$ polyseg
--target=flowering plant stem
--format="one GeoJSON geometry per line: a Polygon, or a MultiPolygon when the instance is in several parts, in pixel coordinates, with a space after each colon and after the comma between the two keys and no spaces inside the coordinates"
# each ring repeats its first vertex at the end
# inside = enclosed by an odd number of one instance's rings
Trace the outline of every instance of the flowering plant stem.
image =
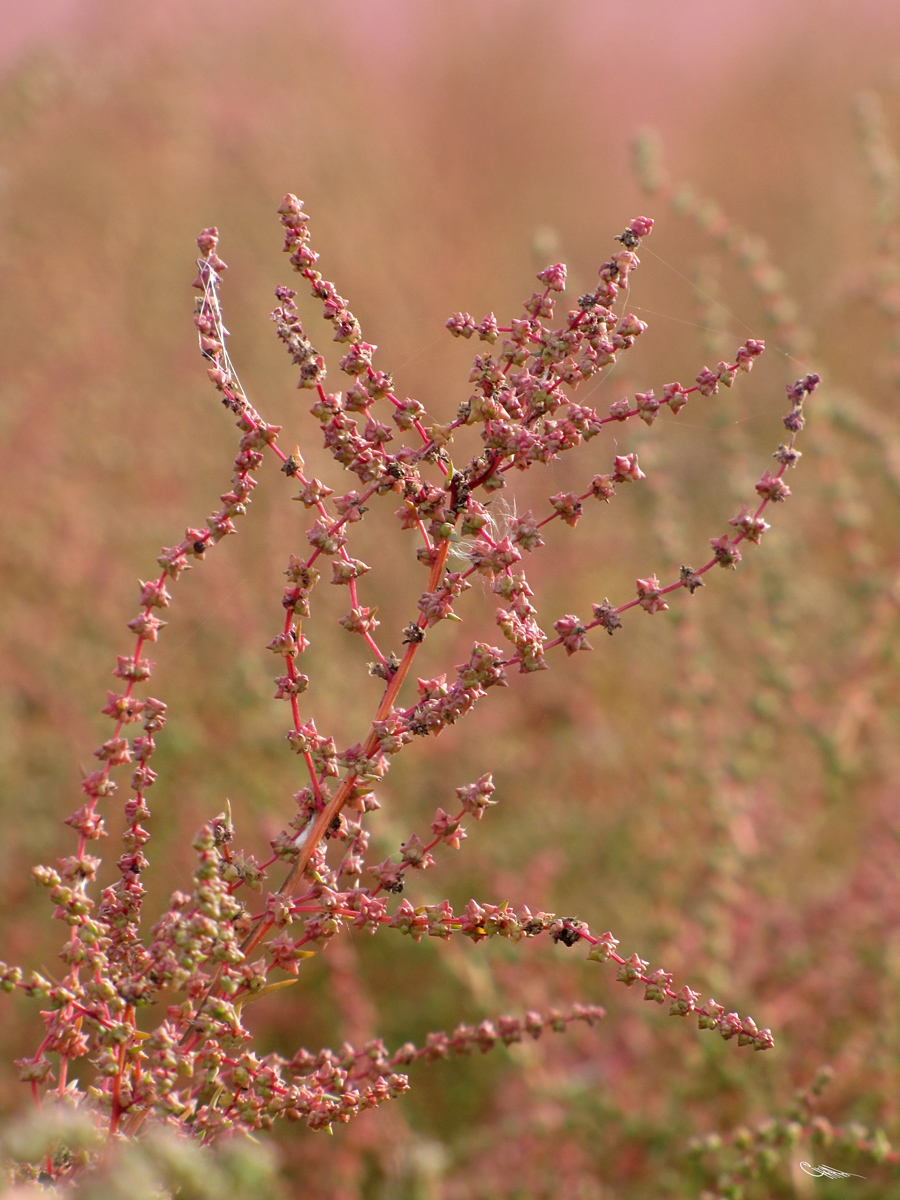
{"type": "Polygon", "coordinates": [[[621,248],[600,268],[598,284],[553,328],[554,300],[565,290],[566,267],[555,263],[537,276],[542,286],[507,326],[458,312],[446,323],[451,333],[501,350],[477,355],[469,379],[475,390],[448,423],[431,422],[419,401],[399,398],[344,300],[318,271],[301,202],[287,195],[279,210],[291,264],[310,286],[345,353],[339,365],[349,379],[345,393],[325,392],[326,363],[305,334],[291,288],[277,288],[276,330],[310,393],[327,450],[361,487],[341,495],[306,473],[299,447],[287,455],[278,444],[281,428],[267,423],[247,399],[227,350],[218,288],[224,271],[215,228],[200,233],[195,322],[208,374],[241,431],[229,489],[216,513],[159,556],[161,575],[141,585],[141,611],[129,624],[137,642],[114,670],[125,691],[109,693],[104,713],[114,721],[113,735],[94,752],[101,765],[82,780],[87,802],[66,821],[78,832],[77,853],[34,871],[70,931],[60,980],[0,964],[0,986],[42,999],[47,1033],[35,1053],[17,1064],[38,1103],[43,1092],[101,1113],[110,1134],[134,1134],[150,1114],[207,1140],[234,1129],[266,1128],[281,1116],[326,1129],[407,1090],[404,1065],[515,1040],[604,1015],[597,1006],[465,1027],[389,1054],[378,1040],[362,1048],[257,1057],[242,1018],[243,1005],[297,981],[302,962],[344,930],[396,930],[410,937],[528,940],[546,933],[557,945],[588,945],[590,960],[616,963],[618,980],[726,1039],[761,1050],[773,1045],[771,1032],[693,991],[637,956],[620,957],[612,932],[597,935],[581,920],[471,900],[461,913],[441,904],[388,903],[404,890],[407,873],[431,867],[439,844],[459,849],[468,816],[479,821],[494,802],[491,773],[457,789],[458,811],[437,809],[429,841],[412,834],[401,848],[400,859],[367,864],[368,819],[393,756],[417,738],[434,735],[465,717],[513,669],[525,675],[548,669],[547,652],[591,650],[587,634],[598,627],[613,636],[627,611],[664,612],[675,592],[695,593],[714,566],[733,568],[768,528],[763,512],[791,495],[783,476],[800,458],[794,443],[819,376],[809,375],[788,388],[787,441],[774,453],[779,466],[756,483],[757,502],[730,519],[731,532],[710,538],[711,558],[664,584],[653,573],[636,580],[634,597],[594,603],[590,621],[567,613],[553,622],[554,638],[542,629],[521,562],[544,544],[540,532],[557,519],[575,528],[592,498],[609,504],[619,486],[644,479],[636,453],[615,454],[611,467],[578,490],[552,495],[546,515],[515,512],[501,523],[490,512],[491,497],[514,477],[636,418],[651,427],[664,407],[675,418],[692,395],[711,397],[751,368],[764,343],[751,339],[714,369],[702,368],[691,386],[674,383],[614,402],[605,416],[573,399],[579,383],[602,376],[647,328],[636,316],[616,310],[653,221],[636,217],[618,238],[621,248]],[[283,664],[274,698],[289,701],[288,742],[308,777],[266,863],[235,849],[231,806],[203,826],[193,842],[198,861],[191,892],[176,891],[148,936],[142,933],[149,791],[157,775],[149,765],[168,715],[163,701],[134,694],[154,670],[143,650],[160,636],[171,583],[230,534],[246,511],[267,449],[315,519],[307,532],[309,554],[291,554],[283,600],[284,623],[267,647],[283,664]],[[300,711],[310,680],[297,669],[322,563],[331,559],[334,586],[346,588],[351,610],[339,623],[362,639],[385,689],[362,740],[342,750],[300,711]],[[378,647],[376,609],[361,603],[357,584],[371,569],[346,550],[351,534],[372,503],[400,498],[396,519],[422,541],[416,556],[429,572],[399,657],[378,647]],[[476,642],[453,678],[417,679],[415,699],[403,688],[429,630],[453,612],[473,576],[481,576],[502,602],[495,619],[509,650],[476,642]],[[111,771],[133,764],[118,882],[91,896],[101,861],[87,847],[105,835],[102,811],[117,789],[111,771]],[[241,897],[264,889],[268,870],[281,859],[286,877],[254,913],[241,897]],[[447,447],[475,432],[482,442],[460,467],[447,447]],[[139,1013],[165,996],[167,1016],[152,1029],[140,1028],[139,1013]],[[83,1083],[70,1069],[82,1061],[94,1071],[83,1083]],[[463,557],[465,570],[448,570],[450,552],[463,557]],[[395,429],[375,416],[387,404],[395,429]],[[124,736],[139,721],[142,735],[124,736]]]}

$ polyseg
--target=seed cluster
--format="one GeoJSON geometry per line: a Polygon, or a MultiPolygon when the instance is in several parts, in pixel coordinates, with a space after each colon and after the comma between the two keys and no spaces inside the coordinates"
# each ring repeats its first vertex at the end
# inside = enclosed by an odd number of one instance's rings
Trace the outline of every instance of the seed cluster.
{"type": "Polygon", "coordinates": [[[507,325],[457,312],[446,323],[451,336],[483,342],[469,376],[470,393],[448,423],[433,421],[419,401],[398,395],[346,302],[319,272],[302,203],[289,194],[278,209],[291,265],[309,286],[342,351],[343,392],[326,392],[327,363],[304,331],[292,288],[278,287],[273,319],[333,460],[354,479],[343,493],[308,475],[299,446],[287,455],[279,445],[280,427],[266,423],[245,395],[228,353],[218,291],[225,268],[214,227],[200,233],[195,323],[208,374],[241,433],[222,507],[159,556],[160,576],[140,585],[140,613],[127,624],[136,637],[133,653],[119,657],[104,713],[114,722],[111,736],[94,751],[100,765],[83,779],[84,804],[66,820],[79,836],[76,853],[33,871],[69,930],[59,979],[0,964],[0,986],[42,1000],[46,1035],[34,1054],[17,1065],[38,1099],[43,1089],[100,1112],[110,1132],[134,1132],[149,1114],[204,1136],[268,1126],[280,1115],[321,1130],[406,1091],[402,1066],[515,1041],[603,1015],[595,1006],[466,1026],[390,1054],[380,1042],[284,1058],[253,1054],[242,1006],[297,981],[301,963],[343,931],[392,929],[411,937],[527,940],[544,935],[568,948],[584,942],[591,960],[617,963],[617,980],[724,1037],[761,1050],[773,1045],[770,1032],[694,992],[635,955],[620,957],[613,934],[594,935],[583,920],[471,900],[463,911],[401,898],[410,872],[432,867],[441,844],[455,850],[495,800],[491,774],[456,790],[456,802],[436,811],[428,840],[412,834],[393,858],[370,862],[368,820],[394,756],[419,737],[436,736],[463,718],[514,670],[524,674],[548,669],[550,652],[590,650],[590,630],[618,631],[628,609],[663,612],[672,593],[695,592],[713,566],[736,567],[743,543],[757,544],[768,527],[762,513],[791,494],[782,477],[800,458],[794,443],[819,376],[809,375],[788,388],[787,439],[756,486],[757,499],[728,521],[731,530],[710,538],[711,557],[665,584],[653,573],[637,579],[632,599],[594,602],[590,617],[564,614],[543,628],[526,575],[526,557],[543,547],[542,530],[558,519],[574,529],[595,500],[610,503],[619,487],[645,478],[635,453],[614,454],[608,470],[548,499],[547,512],[493,517],[490,499],[517,476],[636,418],[651,427],[665,408],[674,419],[694,394],[709,398],[749,369],[765,347],[748,339],[730,361],[703,368],[689,387],[676,382],[612,402],[605,414],[574,400],[578,387],[615,364],[647,329],[642,320],[615,309],[654,222],[639,216],[617,239],[621,246],[600,268],[598,284],[554,325],[554,308],[566,285],[566,267],[555,263],[537,276],[541,286],[507,325]],[[303,763],[293,810],[265,863],[236,849],[230,808],[206,824],[193,841],[198,863],[190,892],[176,892],[148,934],[143,908],[155,739],[167,722],[164,702],[135,693],[153,674],[144,649],[160,637],[173,583],[228,535],[246,512],[266,453],[272,453],[310,519],[305,546],[288,558],[282,620],[267,647],[279,661],[274,697],[290,706],[287,744],[303,763]],[[298,670],[327,558],[332,585],[346,589],[348,610],[339,623],[366,644],[370,673],[384,682],[383,695],[361,740],[343,749],[317,728],[309,707],[310,677],[298,670]],[[366,564],[348,550],[355,527],[382,498],[392,504],[399,537],[411,532],[428,579],[411,605],[399,655],[378,645],[376,608],[365,603],[366,564]],[[456,668],[402,689],[431,627],[456,616],[477,575],[498,599],[495,621],[505,649],[477,641],[456,668]],[[131,773],[119,882],[93,895],[100,859],[87,848],[106,835],[102,813],[118,791],[111,772],[128,763],[131,773]],[[478,432],[478,452],[455,463],[450,448],[465,429],[478,432]],[[166,1019],[144,1030],[140,1014],[164,1000],[166,1019]],[[269,871],[281,861],[288,870],[275,891],[268,888],[269,871]],[[447,568],[451,548],[463,569],[447,568]]]}

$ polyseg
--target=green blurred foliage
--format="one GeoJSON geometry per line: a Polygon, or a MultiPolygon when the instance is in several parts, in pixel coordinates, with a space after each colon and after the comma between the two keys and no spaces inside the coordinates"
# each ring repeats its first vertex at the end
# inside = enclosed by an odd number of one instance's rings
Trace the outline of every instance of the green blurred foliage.
{"type": "Polygon", "coordinates": [[[141,1139],[120,1139],[103,1153],[105,1137],[87,1115],[61,1106],[51,1106],[7,1124],[0,1145],[3,1160],[18,1164],[13,1178],[0,1181],[0,1193],[10,1200],[40,1194],[51,1200],[63,1196],[76,1200],[183,1200],[217,1200],[224,1195],[233,1200],[255,1200],[263,1191],[276,1200],[282,1195],[272,1152],[250,1137],[236,1137],[216,1147],[205,1147],[168,1129],[156,1128],[141,1139]],[[53,1187],[46,1166],[79,1165],[94,1164],[69,1186],[53,1187]]]}
{"type": "MultiPolygon", "coordinates": [[[[689,1137],[781,1115],[824,1062],[836,1070],[820,1111],[900,1137],[900,916],[897,691],[898,520],[897,167],[900,97],[881,61],[841,57],[834,29],[779,43],[708,107],[668,150],[670,167],[769,244],[809,334],[787,352],[745,273],[699,223],[642,194],[625,169],[631,90],[565,42],[566,29],[529,3],[512,20],[463,4],[453,19],[435,9],[409,56],[359,35],[346,9],[274,7],[267,19],[217,31],[213,9],[192,8],[173,38],[107,7],[78,55],[34,54],[0,86],[0,348],[0,507],[4,613],[0,657],[0,850],[3,958],[52,971],[62,932],[31,885],[27,866],[71,851],[61,820],[78,804],[79,767],[107,732],[99,711],[137,604],[136,579],[154,574],[156,554],[205,517],[227,486],[235,438],[197,355],[191,322],[193,238],[203,225],[220,226],[231,353],[252,401],[327,482],[335,475],[267,320],[275,284],[289,281],[273,209],[287,189],[304,196],[322,262],[403,391],[446,420],[466,396],[471,345],[452,341],[441,326],[451,311],[516,313],[537,269],[558,256],[569,264],[572,296],[589,283],[626,220],[642,210],[658,219],[628,303],[651,326],[627,364],[589,399],[600,408],[630,391],[692,376],[751,336],[766,336],[771,352],[735,389],[619,438],[618,450],[638,450],[649,479],[571,529],[556,526],[528,569],[544,624],[608,596],[621,604],[637,576],[699,562],[761,475],[781,437],[784,385],[810,367],[823,373],[787,502],[758,550],[652,621],[639,610],[615,638],[489,699],[477,717],[397,760],[372,828],[381,857],[453,800],[453,788],[493,769],[500,805],[408,892],[414,901],[481,899],[575,914],[698,990],[774,1029],[776,1050],[755,1056],[647,1008],[574,948],[429,945],[354,936],[303,967],[303,985],[253,1008],[262,1052],[382,1036],[391,1047],[464,1021],[585,1000],[610,1010],[601,1026],[470,1060],[414,1068],[411,1097],[366,1115],[331,1139],[291,1129],[279,1139],[292,1194],[369,1200],[693,1195],[716,1184],[717,1156],[689,1157],[689,1137]],[[854,112],[853,95],[870,78],[883,86],[854,112]]],[[[260,855],[291,814],[298,780],[264,647],[281,623],[282,569],[306,527],[270,462],[240,530],[178,585],[152,683],[171,715],[155,759],[149,913],[191,870],[190,835],[231,798],[239,843],[260,855]]],[[[358,740],[380,692],[359,645],[334,624],[341,601],[319,588],[308,656],[310,713],[342,745],[358,740]]],[[[413,614],[423,574],[393,524],[364,523],[354,553],[374,566],[364,601],[379,603],[386,650],[413,614]]],[[[462,631],[435,631],[420,673],[432,675],[459,661],[474,636],[496,641],[491,596],[472,590],[462,631]]],[[[609,467],[612,444],[516,481],[520,511],[609,467]]],[[[41,1023],[27,1004],[4,998],[2,1063],[36,1046],[41,1023]]],[[[799,1158],[852,1169],[808,1144],[745,1194],[785,1197],[804,1187],[799,1158]]],[[[854,1197],[889,1196],[891,1171],[868,1158],[854,1197]]],[[[22,1086],[2,1067],[0,1101],[7,1112],[23,1107],[22,1086]]],[[[114,879],[115,815],[105,876],[114,879]]],[[[310,302],[308,330],[324,330],[310,302]]]]}

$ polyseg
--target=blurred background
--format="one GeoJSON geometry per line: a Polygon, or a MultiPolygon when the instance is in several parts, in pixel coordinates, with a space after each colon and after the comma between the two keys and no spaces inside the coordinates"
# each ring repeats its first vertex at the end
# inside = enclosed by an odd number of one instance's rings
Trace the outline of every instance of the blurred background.
{"type": "MultiPolygon", "coordinates": [[[[412,945],[395,934],[341,939],[305,967],[304,982],[253,1013],[264,1052],[382,1036],[391,1048],[438,1028],[582,1001],[609,1009],[603,1024],[484,1057],[413,1068],[412,1095],[326,1137],[292,1127],[277,1134],[290,1194],[350,1200],[567,1197],[574,1200],[727,1194],[734,1154],[690,1155],[690,1138],[781,1117],[823,1064],[835,1070],[819,1106],[826,1121],[900,1137],[900,802],[897,705],[900,480],[900,11],[892,1],[758,0],[555,0],[163,2],[142,6],[87,0],[8,0],[0,12],[0,769],[2,958],[52,972],[63,935],[28,869],[74,848],[63,820],[79,803],[80,770],[109,729],[100,713],[118,653],[131,653],[138,580],[155,575],[157,553],[204,520],[228,486],[236,433],[205,376],[191,321],[196,233],[218,225],[231,353],[251,400],[338,493],[354,485],[337,473],[269,322],[275,285],[291,282],[274,212],[286,190],[304,197],[323,272],[347,299],[399,390],[445,421],[467,397],[472,348],[442,328],[452,311],[516,316],[543,265],[566,261],[572,298],[591,286],[627,220],[642,212],[657,219],[627,301],[650,330],[588,399],[597,408],[727,359],[748,336],[766,338],[768,354],[735,388],[641,429],[619,428],[548,469],[514,481],[520,512],[609,468],[613,453],[637,450],[648,479],[572,529],[556,526],[528,567],[542,623],[632,596],[635,577],[702,563],[783,440],[784,385],[812,368],[821,374],[791,488],[760,547],[655,618],[629,612],[620,635],[486,700],[477,717],[398,758],[371,829],[379,860],[454,801],[453,789],[493,769],[500,805],[406,891],[413,903],[474,898],[576,915],[699,991],[773,1029],[777,1049],[759,1055],[673,1019],[564,946],[412,945]]],[[[265,645],[280,626],[284,564],[305,543],[304,513],[270,460],[240,530],[178,583],[150,689],[170,706],[154,767],[149,914],[190,877],[192,833],[231,800],[239,844],[261,856],[293,811],[298,779],[265,645]]],[[[343,746],[361,737],[379,694],[362,646],[336,625],[341,598],[315,593],[307,712],[343,746]]],[[[363,524],[354,553],[372,565],[363,603],[379,603],[384,647],[397,649],[424,579],[386,504],[363,524]]],[[[832,1145],[823,1123],[746,1195],[850,1194],[801,1174],[800,1159],[858,1172],[853,1197],[892,1195],[892,1167],[832,1145]]],[[[430,638],[422,676],[453,668],[476,636],[497,642],[491,594],[473,588],[460,627],[430,638]]],[[[0,1109],[19,1110],[26,1098],[9,1063],[41,1040],[34,1006],[2,999],[0,1109]]],[[[326,327],[304,297],[306,327],[339,378],[326,327]]]]}

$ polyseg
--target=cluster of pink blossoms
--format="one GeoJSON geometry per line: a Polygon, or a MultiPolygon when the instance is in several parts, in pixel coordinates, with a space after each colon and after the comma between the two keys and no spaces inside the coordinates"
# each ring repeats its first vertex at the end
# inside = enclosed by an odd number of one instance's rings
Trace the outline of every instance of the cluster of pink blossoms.
{"type": "Polygon", "coordinates": [[[369,862],[367,821],[394,756],[417,738],[436,734],[465,717],[513,668],[523,674],[547,669],[549,652],[589,650],[588,632],[598,627],[613,635],[628,609],[662,612],[672,592],[695,592],[713,566],[735,567],[742,542],[759,543],[766,507],[791,495],[782,477],[800,456],[793,444],[818,377],[812,374],[788,388],[787,440],[757,485],[755,507],[745,506],[711,542],[709,560],[666,583],[649,573],[624,602],[597,601],[586,619],[566,613],[542,628],[523,566],[554,519],[575,528],[590,500],[611,502],[618,487],[644,479],[636,453],[613,454],[608,471],[586,478],[581,489],[550,496],[546,514],[514,514],[501,530],[490,515],[490,497],[516,476],[635,418],[651,426],[666,407],[674,418],[694,393],[709,398],[751,368],[764,344],[749,339],[729,361],[701,370],[690,387],[674,382],[612,403],[606,415],[573,400],[578,386],[615,363],[647,328],[636,316],[614,310],[653,221],[637,217],[617,239],[622,247],[600,268],[598,283],[553,327],[555,300],[565,290],[566,268],[557,263],[538,274],[541,285],[507,327],[458,312],[446,324],[452,335],[486,343],[469,373],[470,393],[451,420],[436,423],[417,400],[399,397],[342,296],[319,272],[301,202],[288,195],[279,209],[289,261],[309,285],[344,352],[338,367],[348,378],[344,392],[325,392],[326,363],[303,329],[292,288],[277,288],[276,329],[313,400],[325,447],[354,484],[341,494],[307,473],[299,448],[286,455],[278,444],[281,427],[267,424],[246,398],[228,354],[219,298],[223,264],[215,228],[200,234],[195,323],[209,376],[242,434],[221,508],[159,556],[160,577],[141,584],[139,615],[128,623],[138,642],[114,671],[124,690],[110,693],[103,711],[114,723],[113,735],[94,752],[101,765],[82,781],[86,802],[67,820],[79,837],[77,853],[34,871],[69,930],[59,979],[0,964],[0,985],[43,1000],[46,1036],[34,1055],[18,1064],[37,1099],[43,1089],[102,1112],[111,1132],[134,1133],[149,1114],[197,1134],[261,1128],[283,1115],[321,1129],[407,1090],[407,1064],[493,1046],[604,1015],[597,1006],[490,1021],[389,1053],[378,1040],[360,1049],[256,1057],[240,1015],[244,1003],[297,980],[302,962],[344,930],[395,930],[410,937],[528,940],[543,935],[566,947],[587,944],[591,960],[615,962],[619,981],[726,1038],[761,1050],[773,1045],[770,1032],[708,1000],[635,955],[622,958],[612,933],[594,935],[585,921],[471,900],[464,911],[400,899],[410,872],[433,867],[438,846],[459,849],[467,820],[480,820],[494,801],[491,774],[459,789],[450,813],[438,807],[428,840],[411,834],[394,859],[369,862]],[[190,892],[175,892],[163,917],[145,934],[143,904],[154,737],[166,724],[166,704],[133,691],[151,677],[153,665],[142,653],[166,625],[156,613],[172,603],[168,586],[229,534],[246,512],[266,453],[271,451],[311,519],[304,549],[289,556],[281,624],[267,647],[279,660],[275,696],[291,709],[286,742],[303,763],[292,814],[264,863],[235,849],[230,810],[209,822],[196,836],[197,869],[190,892]],[[347,589],[348,611],[339,623],[366,644],[370,673],[384,681],[384,693],[361,740],[343,749],[317,728],[308,708],[309,677],[298,669],[325,559],[330,560],[332,585],[347,589]],[[359,590],[371,568],[347,550],[354,528],[381,497],[394,505],[400,533],[413,532],[427,580],[411,602],[400,653],[383,650],[375,635],[380,623],[359,590]],[[430,628],[454,615],[475,574],[497,595],[496,623],[506,649],[478,642],[456,669],[402,688],[430,628]],[[86,849],[105,835],[103,812],[118,788],[110,772],[127,764],[131,773],[119,882],[92,895],[100,860],[86,849]],[[472,429],[482,444],[456,466],[447,447],[472,429]],[[141,1011],[164,999],[168,1008],[162,1024],[143,1029],[141,1011]],[[268,884],[269,871],[281,860],[288,870],[276,888],[268,884]],[[451,548],[464,555],[464,570],[447,569],[451,548]],[[77,1074],[81,1063],[91,1064],[88,1084],[77,1074]]]}

